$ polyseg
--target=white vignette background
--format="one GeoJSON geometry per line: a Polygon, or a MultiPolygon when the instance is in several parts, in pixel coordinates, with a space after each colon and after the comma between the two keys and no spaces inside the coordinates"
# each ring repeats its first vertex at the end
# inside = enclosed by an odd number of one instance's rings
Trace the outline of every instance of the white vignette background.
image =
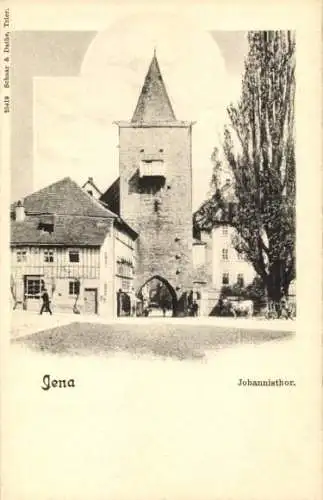
{"type": "MultiPolygon", "coordinates": [[[[268,471],[264,470],[263,475],[255,476],[253,484],[244,484],[243,471],[248,477],[248,455],[241,471],[240,480],[230,486],[231,472],[227,470],[226,484],[215,491],[213,483],[197,483],[196,488],[191,484],[188,490],[179,488],[176,477],[170,477],[167,499],[222,500],[315,500],[321,498],[322,443],[321,346],[322,261],[321,148],[322,138],[321,121],[322,69],[320,43],[321,19],[320,2],[303,2],[290,3],[250,3],[242,2],[192,5],[185,8],[195,10],[196,19],[214,17],[213,30],[284,29],[297,29],[297,93],[296,97],[297,169],[297,294],[298,304],[297,335],[299,346],[291,363],[297,370],[295,377],[299,382],[297,404],[286,417],[298,420],[300,432],[296,448],[306,457],[303,475],[287,478],[295,484],[289,489],[283,476],[280,481],[268,483],[268,471]]],[[[32,494],[18,490],[19,477],[15,477],[15,460],[11,451],[16,434],[11,429],[18,429],[23,413],[17,412],[9,405],[11,389],[8,374],[10,370],[11,353],[9,343],[10,314],[8,298],[9,282],[8,224],[7,209],[9,202],[9,150],[10,128],[8,115],[2,115],[1,180],[1,411],[1,440],[2,494],[4,500],[30,500],[32,494]],[[13,496],[6,488],[14,476],[17,486],[13,496]]],[[[116,490],[102,491],[106,485],[97,483],[95,490],[87,488],[85,482],[79,491],[68,490],[68,480],[64,472],[74,471],[82,479],[90,469],[91,455],[78,462],[83,468],[76,471],[64,462],[64,456],[52,456],[49,448],[44,456],[33,456],[35,462],[29,469],[31,474],[28,480],[32,485],[33,500],[62,499],[62,493],[67,500],[91,498],[99,500],[109,498],[114,500],[166,498],[162,493],[162,480],[158,485],[158,470],[150,478],[127,474],[128,442],[123,443],[124,464],[123,475],[118,478],[120,485],[116,490]],[[42,474],[44,465],[48,461],[57,468],[57,484],[48,484],[42,474]]],[[[24,23],[24,28],[35,29],[41,25],[41,29],[89,29],[89,22],[100,29],[100,13],[115,9],[146,9],[146,5],[136,6],[132,3],[120,5],[104,3],[66,3],[56,2],[55,6],[43,2],[42,4],[9,4],[17,28],[24,23]]],[[[52,413],[52,433],[64,439],[64,422],[58,422],[59,416],[52,413]]],[[[182,450],[183,455],[194,455],[194,446],[198,446],[196,438],[187,434],[187,449],[182,450]]],[[[183,9],[185,3],[176,2],[171,6],[154,4],[154,9],[183,9]]],[[[35,439],[44,437],[37,425],[41,426],[41,421],[35,414],[35,431],[31,437],[35,439]]],[[[34,444],[28,440],[13,445],[23,453],[34,444]]],[[[263,441],[263,446],[269,446],[270,435],[255,436],[263,441]]],[[[200,461],[198,466],[216,468],[217,464],[200,461]]],[[[275,462],[286,473],[286,464],[281,464],[279,455],[275,462]]],[[[266,409],[275,421],[275,406],[266,409]]],[[[135,457],[138,462],[147,460],[150,455],[135,457]]],[[[277,430],[283,438],[284,432],[277,420],[277,430]]],[[[73,445],[77,447],[77,436],[65,436],[73,440],[73,445]]],[[[261,415],[265,409],[258,407],[254,409],[261,415]]],[[[215,447],[226,447],[224,443],[214,443],[215,447]]],[[[87,397],[82,390],[77,397],[87,397]]],[[[50,403],[54,412],[56,407],[54,401],[50,403]]],[[[29,397],[25,394],[26,410],[29,397]]],[[[187,468],[188,477],[194,472],[187,468]]],[[[30,394],[40,389],[33,387],[30,394]]],[[[84,432],[92,431],[85,425],[84,432]]],[[[170,368],[169,383],[173,372],[170,368]]],[[[98,405],[93,411],[101,411],[98,405]]],[[[94,446],[103,446],[99,441],[94,446]]],[[[98,391],[105,388],[98,385],[98,391]]],[[[81,432],[83,427],[75,426],[81,432]]],[[[281,367],[283,372],[289,367],[281,367]]]]}

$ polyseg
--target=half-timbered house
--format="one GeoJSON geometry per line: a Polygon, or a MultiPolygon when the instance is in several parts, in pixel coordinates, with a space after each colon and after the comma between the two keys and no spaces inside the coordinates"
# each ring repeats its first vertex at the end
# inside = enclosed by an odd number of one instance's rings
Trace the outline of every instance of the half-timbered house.
{"type": "Polygon", "coordinates": [[[36,310],[40,308],[42,291],[46,288],[51,298],[54,310],[87,313],[99,313],[103,315],[115,316],[117,307],[117,291],[121,288],[126,291],[130,289],[135,269],[135,250],[137,235],[124,221],[70,179],[66,178],[28,196],[24,200],[13,204],[11,210],[11,294],[14,308],[21,307],[28,310],[36,310]]]}

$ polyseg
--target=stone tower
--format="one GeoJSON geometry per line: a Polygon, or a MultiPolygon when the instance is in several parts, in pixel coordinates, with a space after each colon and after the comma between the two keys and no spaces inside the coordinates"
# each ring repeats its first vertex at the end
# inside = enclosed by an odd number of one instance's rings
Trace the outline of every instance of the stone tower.
{"type": "Polygon", "coordinates": [[[138,259],[134,284],[137,290],[149,280],[156,276],[166,281],[175,292],[178,300],[192,285],[192,175],[191,142],[192,122],[180,121],[176,119],[161,73],[157,59],[154,53],[131,122],[117,122],[119,129],[120,216],[138,232],[138,259]]]}

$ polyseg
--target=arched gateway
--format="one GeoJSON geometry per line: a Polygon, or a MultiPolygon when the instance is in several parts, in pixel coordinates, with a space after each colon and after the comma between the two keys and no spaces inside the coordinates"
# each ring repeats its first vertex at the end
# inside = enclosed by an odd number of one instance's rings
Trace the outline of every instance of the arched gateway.
{"type": "Polygon", "coordinates": [[[150,278],[143,283],[138,289],[136,295],[140,300],[146,300],[151,308],[153,307],[160,310],[165,316],[166,311],[170,311],[172,316],[176,316],[178,311],[178,301],[176,293],[174,289],[170,284],[168,280],[159,275],[155,275],[150,278]]]}

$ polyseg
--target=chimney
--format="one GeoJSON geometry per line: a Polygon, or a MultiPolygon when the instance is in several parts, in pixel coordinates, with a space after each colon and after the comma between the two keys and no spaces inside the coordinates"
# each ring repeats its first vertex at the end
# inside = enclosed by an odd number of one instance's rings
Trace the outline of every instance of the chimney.
{"type": "Polygon", "coordinates": [[[25,209],[21,201],[18,201],[15,211],[15,215],[16,221],[20,222],[24,221],[25,217],[25,209]]]}
{"type": "Polygon", "coordinates": [[[93,177],[88,177],[88,181],[89,183],[93,183],[93,177]]]}

